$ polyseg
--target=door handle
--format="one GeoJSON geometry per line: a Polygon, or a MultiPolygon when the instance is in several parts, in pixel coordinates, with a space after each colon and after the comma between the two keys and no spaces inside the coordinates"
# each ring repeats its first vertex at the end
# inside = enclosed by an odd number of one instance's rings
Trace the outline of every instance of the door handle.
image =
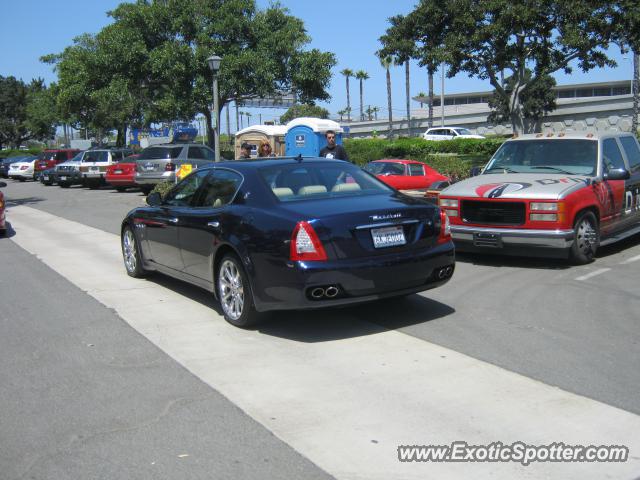
{"type": "Polygon", "coordinates": [[[208,226],[214,228],[219,228],[220,224],[218,221],[212,221],[207,223],[208,226]]]}
{"type": "Polygon", "coordinates": [[[169,217],[171,218],[167,218],[166,220],[171,223],[176,224],[179,222],[179,219],[175,217],[169,217]]]}

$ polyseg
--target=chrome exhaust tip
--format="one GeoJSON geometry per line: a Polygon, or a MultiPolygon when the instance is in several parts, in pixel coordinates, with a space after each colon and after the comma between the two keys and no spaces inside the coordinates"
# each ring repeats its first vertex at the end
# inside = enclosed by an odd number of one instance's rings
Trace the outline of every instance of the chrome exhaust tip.
{"type": "Polygon", "coordinates": [[[320,299],[325,295],[325,291],[323,288],[317,287],[317,288],[312,289],[310,294],[312,298],[316,299],[320,299]]]}
{"type": "Polygon", "coordinates": [[[333,298],[337,296],[339,292],[339,289],[335,286],[330,286],[326,288],[325,293],[325,294],[327,298],[333,298]]]}
{"type": "Polygon", "coordinates": [[[447,276],[451,276],[453,272],[453,268],[452,266],[448,266],[446,269],[446,274],[447,276]]]}

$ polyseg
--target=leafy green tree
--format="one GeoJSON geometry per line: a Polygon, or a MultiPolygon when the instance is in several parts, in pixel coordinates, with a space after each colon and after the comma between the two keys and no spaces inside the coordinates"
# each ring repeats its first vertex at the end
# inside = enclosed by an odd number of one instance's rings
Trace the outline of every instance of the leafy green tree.
{"type": "Polygon", "coordinates": [[[417,55],[422,65],[434,66],[441,62],[449,64],[447,75],[452,77],[461,72],[489,81],[501,99],[499,103],[508,107],[510,121],[515,132],[523,132],[527,129],[522,98],[523,91],[540,78],[561,70],[571,74],[573,61],[585,72],[597,67],[615,66],[615,62],[605,53],[617,31],[616,21],[622,2],[602,2],[598,0],[571,0],[559,1],[547,0],[538,2],[498,0],[479,2],[472,0],[458,0],[454,2],[442,0],[421,0],[408,16],[411,34],[409,38],[415,43],[417,55]],[[498,79],[502,69],[512,72],[512,88],[508,92],[498,79]],[[529,78],[526,73],[528,68],[533,73],[529,78]]]}
{"type": "Polygon", "coordinates": [[[329,117],[329,111],[321,107],[315,105],[305,104],[296,104],[289,108],[280,118],[280,122],[284,124],[288,122],[293,119],[300,117],[313,117],[317,118],[326,119],[329,117]]]}
{"type": "Polygon", "coordinates": [[[351,122],[350,114],[351,110],[350,101],[350,90],[349,79],[354,76],[354,72],[350,69],[348,68],[344,68],[346,69],[341,70],[340,74],[344,76],[346,81],[347,106],[346,111],[347,115],[347,120],[351,122]]]}
{"type": "Polygon", "coordinates": [[[633,106],[632,132],[638,135],[638,118],[640,114],[640,8],[636,0],[620,0],[616,11],[617,17],[614,23],[617,27],[616,34],[616,40],[623,51],[630,49],[633,53],[633,77],[632,84],[633,106]]]}
{"type": "Polygon", "coordinates": [[[367,72],[363,70],[358,70],[355,74],[355,78],[359,81],[360,103],[360,121],[364,120],[364,113],[363,86],[363,82],[370,78],[367,72]]]}
{"type": "Polygon", "coordinates": [[[55,136],[56,125],[59,123],[60,119],[56,102],[56,85],[54,84],[47,88],[42,79],[37,79],[31,83],[27,97],[26,120],[25,124],[30,134],[30,139],[43,141],[51,139],[55,136]]]}
{"type": "MultiPolygon", "coordinates": [[[[539,76],[531,82],[532,73],[529,69],[525,73],[525,79],[527,86],[522,91],[520,95],[520,100],[522,104],[522,114],[524,118],[524,122],[527,130],[537,129],[537,124],[544,115],[556,108],[556,95],[553,89],[556,85],[555,79],[549,75],[539,76]]],[[[497,94],[494,90],[494,93],[489,100],[489,106],[493,109],[488,118],[490,122],[500,123],[510,121],[510,108],[506,96],[497,94]]],[[[507,77],[504,83],[504,90],[508,95],[515,87],[515,79],[512,77],[507,77]]]]}

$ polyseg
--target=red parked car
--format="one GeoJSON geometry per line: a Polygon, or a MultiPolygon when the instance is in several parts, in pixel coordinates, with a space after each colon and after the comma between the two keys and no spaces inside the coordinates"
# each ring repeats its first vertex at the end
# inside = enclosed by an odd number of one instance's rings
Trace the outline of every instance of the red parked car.
{"type": "Polygon", "coordinates": [[[34,179],[38,179],[42,171],[54,168],[59,164],[71,159],[81,151],[77,149],[46,149],[39,155],[34,167],[34,179]]]}
{"type": "Polygon", "coordinates": [[[397,159],[383,159],[370,162],[363,168],[376,176],[380,180],[390,186],[399,190],[405,190],[424,189],[430,187],[434,182],[441,181],[448,181],[449,178],[441,174],[431,167],[422,162],[413,160],[397,159]]]}
{"type": "Polygon", "coordinates": [[[136,170],[136,165],[135,160],[141,155],[135,154],[127,157],[122,161],[111,165],[107,167],[105,178],[107,183],[115,187],[117,191],[123,191],[127,188],[136,186],[135,180],[136,170]]]}
{"type": "MultiPolygon", "coordinates": [[[[2,236],[7,233],[6,232],[5,205],[5,203],[3,194],[0,190],[0,236],[2,236]]],[[[0,182],[0,188],[5,187],[7,183],[3,182],[0,182]]]]}

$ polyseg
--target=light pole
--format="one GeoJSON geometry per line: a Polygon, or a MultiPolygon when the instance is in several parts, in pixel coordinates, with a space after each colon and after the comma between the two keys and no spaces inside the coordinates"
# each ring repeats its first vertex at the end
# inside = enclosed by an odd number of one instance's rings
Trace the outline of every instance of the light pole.
{"type": "Polygon", "coordinates": [[[219,109],[218,105],[219,101],[218,94],[218,80],[217,76],[222,58],[216,55],[212,55],[207,60],[208,65],[212,72],[213,80],[213,101],[212,124],[214,131],[214,142],[215,162],[220,162],[219,130],[219,109]]]}

